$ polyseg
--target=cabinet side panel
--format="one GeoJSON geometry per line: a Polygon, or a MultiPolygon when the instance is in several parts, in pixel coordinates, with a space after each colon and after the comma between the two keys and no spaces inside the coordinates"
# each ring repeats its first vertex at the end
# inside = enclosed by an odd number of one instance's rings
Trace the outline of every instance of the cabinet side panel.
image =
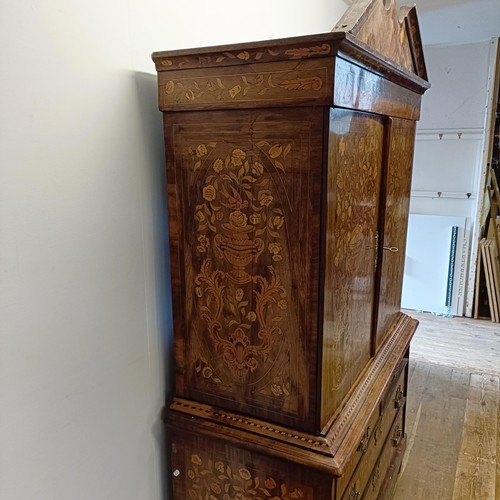
{"type": "Polygon", "coordinates": [[[378,202],[379,198],[384,134],[384,122],[382,117],[365,113],[336,109],[331,109],[330,120],[327,194],[325,274],[324,295],[321,425],[325,425],[346,396],[370,358],[372,313],[374,294],[374,278],[377,240],[378,202]]]}
{"type": "Polygon", "coordinates": [[[380,290],[375,345],[377,351],[389,334],[391,325],[395,324],[400,312],[406,241],[410,195],[415,132],[415,122],[402,119],[390,119],[388,129],[388,149],[385,180],[386,186],[385,209],[382,242],[382,260],[380,272],[380,290]]]}
{"type": "Polygon", "coordinates": [[[224,436],[214,438],[200,435],[195,428],[190,432],[176,429],[171,441],[172,455],[173,491],[175,500],[223,500],[227,499],[242,500],[248,499],[315,500],[332,500],[331,486],[333,481],[330,475],[321,473],[306,465],[299,465],[289,460],[285,461],[273,459],[259,453],[249,451],[233,443],[224,436]]]}
{"type": "Polygon", "coordinates": [[[172,298],[173,322],[174,331],[175,385],[176,393],[183,393],[185,384],[184,373],[184,354],[185,350],[184,339],[183,335],[177,335],[175,332],[181,332],[185,330],[184,316],[175,312],[182,310],[185,293],[183,289],[183,263],[180,252],[181,252],[180,243],[182,240],[181,210],[177,187],[174,156],[174,152],[172,146],[172,142],[169,138],[171,135],[171,116],[167,113],[163,113],[163,118],[166,156],[167,184],[168,222],[170,253],[170,263],[172,298]]]}
{"type": "Polygon", "coordinates": [[[305,430],[313,431],[316,400],[317,305],[319,256],[319,232],[323,115],[320,107],[284,110],[177,113],[169,130],[169,141],[173,150],[173,165],[180,216],[179,271],[183,301],[173,315],[182,316],[174,338],[182,350],[180,367],[184,382],[178,394],[184,397],[305,430]]]}

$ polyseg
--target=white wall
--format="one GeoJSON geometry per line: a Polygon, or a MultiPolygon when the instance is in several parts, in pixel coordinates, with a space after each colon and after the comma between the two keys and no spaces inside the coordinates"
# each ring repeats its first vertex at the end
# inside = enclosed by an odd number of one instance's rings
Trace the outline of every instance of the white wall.
{"type": "MultiPolygon", "coordinates": [[[[467,294],[466,310],[469,314],[474,281],[476,255],[475,250],[476,229],[474,223],[482,190],[483,153],[485,137],[484,131],[491,58],[496,46],[488,41],[467,44],[427,46],[424,50],[431,88],[423,97],[421,119],[417,126],[410,212],[414,214],[437,216],[465,217],[463,248],[459,248],[457,260],[460,265],[460,303],[467,294]]],[[[430,259],[429,266],[438,266],[437,260],[430,259]]],[[[432,268],[429,273],[438,274],[438,269],[432,268]]]]}
{"type": "Polygon", "coordinates": [[[490,41],[457,45],[440,45],[423,47],[431,88],[425,93],[422,103],[421,119],[418,125],[418,130],[462,129],[481,129],[484,125],[484,118],[488,80],[490,41]]]}
{"type": "Polygon", "coordinates": [[[151,51],[329,31],[347,7],[343,0],[229,2],[137,0],[128,1],[27,0],[3,3],[0,21],[0,105],[1,113],[0,148],[0,500],[158,500],[169,496],[162,449],[163,435],[160,413],[171,386],[171,333],[161,119],[156,103],[156,83],[151,51]]]}

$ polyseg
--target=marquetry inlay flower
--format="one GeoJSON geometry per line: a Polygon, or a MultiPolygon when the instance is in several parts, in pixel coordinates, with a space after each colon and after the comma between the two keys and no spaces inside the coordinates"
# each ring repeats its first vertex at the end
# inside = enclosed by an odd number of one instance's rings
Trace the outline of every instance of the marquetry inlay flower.
{"type": "Polygon", "coordinates": [[[251,224],[256,225],[258,225],[261,221],[261,215],[259,214],[253,214],[250,216],[250,220],[251,224]]]}
{"type": "Polygon", "coordinates": [[[271,490],[275,488],[276,486],[276,482],[273,478],[269,477],[264,482],[265,487],[271,490]]]}
{"type": "Polygon", "coordinates": [[[238,167],[242,165],[243,165],[243,160],[247,159],[246,158],[246,153],[240,149],[234,149],[231,155],[231,161],[232,165],[238,167]]]}
{"type": "Polygon", "coordinates": [[[204,213],[200,210],[198,210],[195,214],[195,219],[199,222],[204,222],[206,218],[204,213]]]}
{"type": "Polygon", "coordinates": [[[257,319],[256,314],[252,311],[250,311],[246,316],[249,321],[253,322],[257,319]]]}
{"type": "Polygon", "coordinates": [[[239,471],[240,477],[246,481],[250,480],[252,476],[249,470],[245,468],[240,468],[239,471]]]}
{"type": "Polygon", "coordinates": [[[271,222],[276,229],[281,229],[281,228],[283,225],[284,221],[284,217],[280,215],[275,215],[271,222]]]}
{"type": "Polygon", "coordinates": [[[213,482],[210,484],[210,488],[215,494],[219,494],[223,492],[222,491],[220,487],[217,483],[213,482]]]}
{"type": "Polygon", "coordinates": [[[186,485],[189,498],[196,500],[262,500],[266,499],[273,500],[298,500],[306,498],[313,498],[314,492],[311,488],[290,486],[288,482],[272,476],[265,472],[248,468],[247,464],[231,461],[214,460],[214,456],[210,458],[193,455],[196,459],[195,467],[188,469],[186,485]]]}
{"type": "Polygon", "coordinates": [[[239,228],[246,227],[247,223],[248,220],[246,215],[239,210],[233,212],[231,212],[229,216],[229,220],[232,225],[236,228],[239,228]]]}
{"type": "Polygon", "coordinates": [[[282,154],[283,150],[282,146],[278,144],[274,144],[269,150],[269,156],[272,158],[276,158],[280,156],[282,154]]]}
{"type": "Polygon", "coordinates": [[[169,95],[173,93],[175,89],[175,85],[173,81],[168,81],[165,86],[165,92],[169,95]]]}
{"type": "Polygon", "coordinates": [[[198,252],[203,253],[205,253],[210,244],[210,242],[208,238],[204,235],[199,235],[198,237],[198,241],[199,245],[197,247],[198,252]]]}
{"type": "Polygon", "coordinates": [[[216,196],[216,190],[214,186],[212,185],[208,185],[203,188],[203,198],[208,201],[212,201],[215,200],[216,196]]]}
{"type": "Polygon", "coordinates": [[[280,253],[282,249],[281,245],[278,243],[270,243],[268,247],[269,252],[272,254],[272,258],[274,261],[278,261],[282,260],[280,253]]]}
{"type": "Polygon", "coordinates": [[[202,464],[202,460],[199,455],[195,454],[194,453],[191,457],[191,459],[192,463],[196,465],[200,465],[202,464]]]}
{"type": "Polygon", "coordinates": [[[236,85],[233,87],[228,91],[230,96],[234,99],[242,90],[242,89],[241,85],[236,85]]]}
{"type": "Polygon", "coordinates": [[[258,194],[258,200],[261,206],[268,206],[272,203],[274,198],[272,195],[271,191],[267,190],[260,190],[258,194]]]}
{"type": "Polygon", "coordinates": [[[262,175],[264,171],[264,167],[262,163],[258,161],[255,161],[252,166],[252,168],[251,170],[253,174],[258,175],[262,175]]]}
{"type": "Polygon", "coordinates": [[[274,384],[271,385],[271,392],[276,396],[281,396],[283,393],[283,391],[280,385],[274,383],[274,384]]]}
{"type": "Polygon", "coordinates": [[[224,163],[222,159],[218,158],[219,159],[216,159],[213,165],[213,170],[218,173],[222,172],[222,171],[224,167],[224,163]]]}
{"type": "Polygon", "coordinates": [[[201,158],[207,155],[209,153],[205,144],[201,144],[197,147],[196,151],[196,155],[201,158]]]}
{"type": "Polygon", "coordinates": [[[283,299],[279,301],[278,302],[278,307],[283,310],[286,310],[288,305],[287,301],[283,299]]]}

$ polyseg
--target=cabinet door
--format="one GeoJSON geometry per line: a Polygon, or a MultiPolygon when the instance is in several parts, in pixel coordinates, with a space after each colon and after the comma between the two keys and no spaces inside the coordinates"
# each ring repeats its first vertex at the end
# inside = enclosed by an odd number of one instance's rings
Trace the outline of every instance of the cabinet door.
{"type": "Polygon", "coordinates": [[[176,359],[176,389],[179,396],[312,432],[316,423],[317,345],[319,250],[323,117],[322,108],[290,108],[285,110],[252,111],[248,110],[178,113],[166,119],[172,281],[174,292],[174,335],[176,359]]]}
{"type": "Polygon", "coordinates": [[[327,175],[325,203],[326,215],[324,266],[323,355],[322,366],[322,402],[321,425],[325,425],[353,385],[370,359],[374,295],[378,216],[384,137],[384,118],[372,114],[332,108],[330,115],[328,170],[327,175]]]}
{"type": "Polygon", "coordinates": [[[382,214],[382,224],[383,230],[380,236],[380,246],[379,253],[381,262],[378,315],[374,345],[375,353],[386,339],[392,326],[400,314],[401,294],[404,268],[407,228],[410,194],[415,132],[415,122],[401,119],[391,118],[388,123],[387,134],[387,149],[385,169],[385,208],[382,214]]]}

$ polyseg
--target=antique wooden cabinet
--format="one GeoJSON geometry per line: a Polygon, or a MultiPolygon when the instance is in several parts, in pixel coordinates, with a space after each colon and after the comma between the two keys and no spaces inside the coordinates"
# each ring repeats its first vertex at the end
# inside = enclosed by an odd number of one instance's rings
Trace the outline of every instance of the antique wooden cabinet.
{"type": "Polygon", "coordinates": [[[400,303],[415,128],[422,95],[428,87],[415,8],[398,12],[390,0],[355,1],[331,33],[249,44],[153,53],[158,73],[159,105],[164,117],[174,321],[175,369],[175,396],[168,412],[174,499],[305,499],[388,498],[405,448],[405,410],[408,350],[417,322],[400,312],[400,303]]]}

